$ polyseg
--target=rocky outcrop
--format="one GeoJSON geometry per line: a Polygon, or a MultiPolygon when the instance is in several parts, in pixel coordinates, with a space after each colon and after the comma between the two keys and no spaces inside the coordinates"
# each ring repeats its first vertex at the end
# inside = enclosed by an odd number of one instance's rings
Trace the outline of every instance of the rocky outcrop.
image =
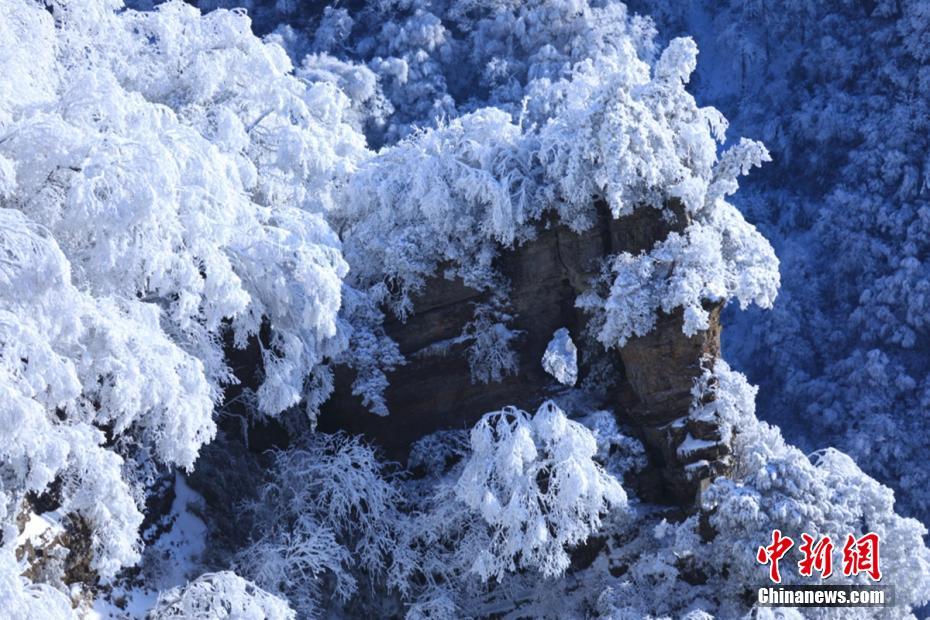
{"type": "Polygon", "coordinates": [[[692,389],[705,368],[710,368],[719,355],[721,326],[720,319],[721,305],[710,308],[710,329],[689,337],[682,332],[682,311],[660,317],[654,330],[645,336],[631,339],[620,351],[625,377],[637,400],[626,410],[648,447],[652,449],[652,464],[659,469],[664,493],[679,504],[686,505],[694,503],[697,494],[709,480],[728,471],[730,464],[730,446],[725,442],[716,418],[705,416],[698,406],[713,396],[704,396],[702,403],[695,403],[692,389]]]}
{"type": "Polygon", "coordinates": [[[728,449],[713,423],[689,419],[694,382],[720,353],[720,307],[711,308],[711,329],[691,337],[683,335],[681,312],[661,317],[655,330],[644,337],[633,338],[618,351],[608,351],[583,336],[589,318],[575,307],[575,300],[598,272],[604,256],[623,251],[640,253],[687,224],[685,210],[676,204],[666,212],[643,207],[630,216],[615,220],[603,206],[596,226],[580,234],[556,224],[541,226],[535,239],[500,255],[497,267],[509,283],[511,326],[521,333],[514,347],[518,354],[518,371],[493,383],[473,382],[467,358],[467,342],[454,343],[472,317],[476,304],[488,302],[491,295],[465,287],[461,281],[434,278],[414,302],[414,314],[404,322],[393,320],[385,326],[409,362],[392,373],[386,396],[391,415],[381,418],[368,412],[351,392],[352,371],[338,369],[336,391],[319,422],[322,430],[342,429],[371,436],[391,457],[402,459],[413,441],[436,430],[471,427],[484,413],[512,404],[531,411],[559,387],[539,363],[554,331],[565,326],[578,346],[581,381],[595,366],[608,368],[614,383],[605,404],[616,411],[621,421],[638,434],[651,454],[652,471],[634,482],[640,495],[652,500],[669,500],[682,505],[692,504],[703,480],[726,471],[728,449]],[[450,343],[443,355],[429,354],[437,343],[450,343]]]}
{"type": "Polygon", "coordinates": [[[92,603],[94,593],[98,583],[98,576],[92,567],[94,535],[88,523],[78,515],[64,516],[58,508],[57,502],[49,499],[57,490],[40,497],[31,496],[22,502],[17,517],[17,525],[20,531],[16,544],[16,558],[26,567],[22,575],[35,583],[46,583],[70,594],[72,605],[80,609],[88,609],[92,603]]]}

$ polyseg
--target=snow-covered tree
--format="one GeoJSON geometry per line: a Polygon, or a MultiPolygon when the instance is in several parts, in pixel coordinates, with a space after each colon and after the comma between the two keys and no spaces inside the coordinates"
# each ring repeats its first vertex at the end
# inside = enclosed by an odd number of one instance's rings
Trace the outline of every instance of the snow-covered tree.
{"type": "Polygon", "coordinates": [[[202,575],[182,588],[176,588],[160,593],[155,607],[149,612],[148,617],[152,620],[217,620],[221,619],[294,620],[296,615],[287,602],[268,593],[230,571],[202,575]]]}
{"type": "Polygon", "coordinates": [[[139,13],[108,1],[38,3],[12,0],[0,4],[0,66],[5,78],[0,93],[0,293],[0,385],[3,417],[2,502],[7,523],[28,507],[22,501],[49,491],[62,510],[93,528],[94,557],[91,567],[104,579],[137,560],[141,503],[154,466],[192,467],[201,446],[214,436],[213,405],[235,378],[225,360],[224,339],[243,347],[250,338],[261,343],[262,359],[256,402],[258,413],[275,414],[300,402],[313,369],[345,346],[336,325],[346,267],[338,239],[324,219],[333,188],[366,154],[363,137],[346,120],[350,102],[333,85],[298,81],[282,48],[257,40],[241,12],[219,12],[206,16],[180,1],[139,13]]]}
{"type": "Polygon", "coordinates": [[[254,540],[236,560],[241,572],[266,590],[286,596],[302,617],[315,616],[328,602],[329,596],[345,603],[358,590],[359,580],[382,581],[391,563],[399,514],[400,494],[371,447],[352,437],[319,433],[309,436],[304,445],[277,452],[268,482],[262,487],[257,498],[244,508],[254,524],[254,540]]]}
{"type": "Polygon", "coordinates": [[[597,451],[596,439],[587,428],[571,420],[551,401],[546,401],[532,417],[519,409],[509,408],[485,415],[471,432],[472,453],[466,462],[456,487],[456,495],[471,509],[479,512],[492,531],[488,548],[482,550],[474,560],[473,570],[484,579],[502,576],[506,570],[535,569],[547,577],[563,573],[570,563],[565,547],[581,543],[600,526],[602,514],[625,505],[626,495],[619,483],[592,460],[597,451]]]}

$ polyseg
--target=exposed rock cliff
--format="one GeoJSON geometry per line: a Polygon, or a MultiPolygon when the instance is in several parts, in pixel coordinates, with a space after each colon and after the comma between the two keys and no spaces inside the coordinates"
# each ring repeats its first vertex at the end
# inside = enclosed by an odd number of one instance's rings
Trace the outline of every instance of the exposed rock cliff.
{"type": "Polygon", "coordinates": [[[511,404],[531,410],[560,386],[543,369],[539,362],[554,331],[565,326],[578,344],[581,382],[595,365],[608,368],[614,384],[604,404],[614,409],[622,421],[637,431],[650,451],[653,472],[635,483],[641,496],[691,505],[702,480],[726,471],[729,451],[712,420],[688,419],[694,382],[720,353],[720,307],[712,308],[710,329],[689,338],[682,333],[682,313],[661,316],[654,332],[630,340],[618,351],[607,351],[584,334],[588,316],[574,306],[576,297],[587,288],[605,256],[623,251],[639,254],[687,224],[684,209],[673,206],[671,218],[656,209],[642,208],[629,217],[615,219],[602,207],[598,224],[580,235],[560,225],[542,227],[535,239],[501,255],[498,267],[509,283],[511,327],[521,332],[515,345],[519,360],[516,372],[488,384],[473,381],[467,358],[467,342],[460,341],[463,328],[472,319],[475,305],[489,301],[491,295],[468,288],[459,281],[434,278],[414,302],[414,314],[404,322],[393,320],[387,324],[387,332],[397,341],[408,362],[392,374],[386,396],[392,415],[382,418],[367,412],[350,390],[351,370],[338,371],[336,393],[325,409],[320,425],[325,431],[339,428],[372,436],[391,456],[401,459],[412,441],[438,429],[469,428],[486,412],[511,404]],[[448,343],[441,354],[431,353],[437,343],[448,343]]]}

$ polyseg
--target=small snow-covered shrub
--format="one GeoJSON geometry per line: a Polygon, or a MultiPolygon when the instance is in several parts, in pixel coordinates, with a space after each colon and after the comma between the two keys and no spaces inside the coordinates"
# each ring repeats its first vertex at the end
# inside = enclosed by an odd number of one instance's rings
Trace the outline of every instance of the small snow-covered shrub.
{"type": "Polygon", "coordinates": [[[500,579],[507,570],[534,569],[546,576],[560,575],[570,565],[566,547],[584,542],[600,525],[602,517],[608,510],[622,508],[626,503],[626,495],[619,483],[592,459],[597,451],[596,441],[590,431],[579,423],[570,421],[556,405],[550,401],[543,404],[533,417],[514,407],[485,415],[470,433],[472,451],[457,482],[456,495],[471,509],[478,512],[491,531],[490,544],[474,558],[473,570],[485,580],[491,577],[500,579]]]}
{"type": "Polygon", "coordinates": [[[542,362],[544,370],[562,384],[570,386],[574,385],[578,378],[577,355],[577,348],[571,338],[567,328],[560,328],[553,335],[543,355],[542,362]]]}
{"type": "Polygon", "coordinates": [[[358,439],[342,434],[315,433],[307,436],[299,446],[276,452],[268,482],[260,489],[259,496],[245,507],[255,527],[252,543],[235,560],[240,571],[263,588],[286,597],[302,616],[314,616],[334,598],[346,602],[358,589],[360,580],[383,581],[394,552],[400,495],[397,488],[387,477],[385,466],[377,459],[373,449],[358,439]]]}
{"type": "Polygon", "coordinates": [[[596,460],[603,465],[607,471],[620,479],[629,473],[635,473],[647,467],[648,461],[642,442],[623,433],[619,427],[614,412],[607,410],[596,410],[579,417],[578,422],[590,429],[595,438],[597,449],[596,460]]]}
{"type": "Polygon", "coordinates": [[[174,588],[159,594],[157,603],[148,615],[149,620],[293,620],[297,617],[285,600],[268,593],[250,582],[229,571],[205,574],[183,587],[174,588]]]}
{"type": "Polygon", "coordinates": [[[480,304],[475,308],[474,319],[464,326],[461,340],[470,342],[466,355],[469,365],[472,383],[485,383],[500,382],[505,376],[517,374],[519,361],[514,345],[522,333],[507,326],[512,317],[490,304],[480,304]]]}
{"type": "Polygon", "coordinates": [[[443,475],[470,453],[470,444],[467,430],[452,430],[450,431],[438,431],[418,440],[412,445],[408,459],[407,466],[409,470],[422,470],[429,476],[437,477],[443,475]]]}
{"type": "Polygon", "coordinates": [[[625,521],[626,496],[619,483],[600,467],[596,437],[587,428],[570,420],[552,403],[545,403],[534,417],[513,407],[487,414],[472,430],[468,438],[463,431],[444,431],[424,438],[413,447],[410,466],[427,475],[407,480],[402,485],[408,510],[398,529],[395,555],[388,582],[410,605],[410,617],[428,617],[441,612],[457,617],[487,615],[514,605],[507,595],[533,584],[558,584],[568,567],[570,552],[594,535],[605,522],[625,521]]]}

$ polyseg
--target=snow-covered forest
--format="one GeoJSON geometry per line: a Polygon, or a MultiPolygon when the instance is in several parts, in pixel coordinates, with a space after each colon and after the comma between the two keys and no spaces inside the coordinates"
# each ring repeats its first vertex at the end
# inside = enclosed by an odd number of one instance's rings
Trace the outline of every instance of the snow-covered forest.
{"type": "MultiPolygon", "coordinates": [[[[922,0],[356,0],[328,3],[293,0],[0,0],[0,619],[567,618],[912,618],[930,605],[930,467],[924,457],[930,419],[930,4],[922,0]],[[769,575],[755,553],[776,531],[834,539],[877,533],[881,540],[881,583],[895,588],[893,607],[759,607],[754,593],[769,575]]],[[[784,584],[869,584],[868,575],[801,576],[788,555],[781,574],[784,584]]]]}

